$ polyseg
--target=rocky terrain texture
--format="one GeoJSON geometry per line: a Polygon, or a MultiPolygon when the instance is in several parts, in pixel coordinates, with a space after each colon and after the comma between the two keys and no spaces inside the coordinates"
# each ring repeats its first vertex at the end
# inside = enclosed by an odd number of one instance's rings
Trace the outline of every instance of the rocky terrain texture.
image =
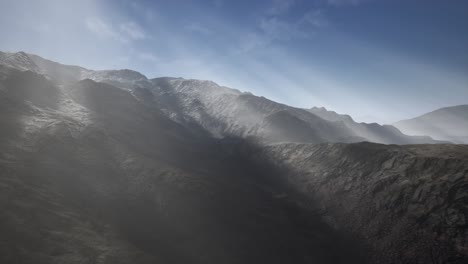
{"type": "Polygon", "coordinates": [[[396,127],[405,133],[413,135],[428,135],[434,138],[442,140],[447,140],[455,143],[468,144],[468,105],[459,105],[455,106],[442,108],[412,119],[404,120],[394,123],[396,127]]]}
{"type": "Polygon", "coordinates": [[[267,147],[263,153],[287,167],[289,182],[314,202],[330,225],[349,231],[358,236],[375,252],[371,258],[371,263],[467,263],[468,254],[468,145],[409,145],[403,146],[361,143],[357,144],[283,144],[267,147]]]}
{"type": "Polygon", "coordinates": [[[205,81],[165,78],[150,79],[132,70],[91,71],[77,66],[66,66],[24,53],[0,53],[0,235],[0,263],[324,263],[467,263],[468,146],[464,145],[385,145],[370,143],[320,143],[324,141],[357,141],[365,139],[355,134],[345,122],[283,105],[205,81]]]}

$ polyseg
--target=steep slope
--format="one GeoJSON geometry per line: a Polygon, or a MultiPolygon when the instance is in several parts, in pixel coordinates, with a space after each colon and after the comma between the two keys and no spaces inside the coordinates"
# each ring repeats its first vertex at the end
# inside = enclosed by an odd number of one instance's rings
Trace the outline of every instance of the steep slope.
{"type": "Polygon", "coordinates": [[[129,92],[108,84],[85,80],[69,85],[58,86],[43,76],[30,72],[21,72],[11,69],[0,82],[0,127],[7,128],[0,131],[0,198],[2,209],[0,216],[0,263],[273,263],[363,263],[358,246],[351,238],[332,229],[315,214],[313,209],[300,207],[301,198],[294,195],[271,164],[252,162],[250,155],[255,146],[241,139],[217,140],[200,133],[192,133],[154,108],[147,106],[129,92]],[[290,193],[291,199],[283,199],[282,193],[290,193]],[[48,94],[49,101],[35,95],[48,94]]]}
{"type": "Polygon", "coordinates": [[[266,155],[288,169],[288,181],[322,209],[322,216],[338,229],[345,230],[359,237],[368,244],[371,255],[370,263],[466,263],[468,259],[468,206],[468,145],[425,145],[389,146],[365,143],[355,144],[283,144],[267,147],[258,156],[266,155]]]}
{"type": "Polygon", "coordinates": [[[468,144],[468,105],[461,105],[457,106],[442,108],[415,118],[397,122],[393,124],[395,126],[405,133],[413,135],[427,135],[437,139],[451,141],[457,143],[468,144]]]}

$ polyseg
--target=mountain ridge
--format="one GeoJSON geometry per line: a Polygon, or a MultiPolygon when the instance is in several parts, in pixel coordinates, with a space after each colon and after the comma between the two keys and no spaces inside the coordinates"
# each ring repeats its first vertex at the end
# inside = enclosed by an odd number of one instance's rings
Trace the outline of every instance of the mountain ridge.
{"type": "MultiPolygon", "coordinates": [[[[221,86],[212,81],[166,77],[149,79],[145,76],[135,71],[129,70],[111,70],[93,71],[81,67],[64,65],[44,59],[36,55],[30,55],[35,66],[31,70],[62,82],[75,82],[79,80],[88,78],[101,82],[105,82],[121,88],[130,90],[146,89],[152,92],[152,96],[145,92],[147,96],[157,99],[157,103],[164,105],[163,99],[171,102],[165,106],[164,111],[174,120],[188,127],[195,126],[209,131],[216,137],[231,136],[253,137],[270,143],[286,141],[311,142],[351,142],[368,141],[387,144],[433,143],[444,143],[424,136],[406,136],[393,127],[374,124],[356,123],[351,117],[340,120],[330,120],[316,111],[303,109],[289,106],[231,88],[221,86]],[[310,131],[302,136],[285,133],[288,129],[280,122],[285,122],[288,118],[284,115],[279,119],[280,114],[275,111],[285,111],[292,119],[297,126],[310,131]],[[282,133],[271,133],[272,129],[278,126],[287,130],[282,133]],[[178,102],[177,110],[174,107],[174,102],[178,102]]],[[[27,53],[21,52],[22,57],[27,53]]],[[[147,97],[146,102],[150,103],[147,97]]]]}

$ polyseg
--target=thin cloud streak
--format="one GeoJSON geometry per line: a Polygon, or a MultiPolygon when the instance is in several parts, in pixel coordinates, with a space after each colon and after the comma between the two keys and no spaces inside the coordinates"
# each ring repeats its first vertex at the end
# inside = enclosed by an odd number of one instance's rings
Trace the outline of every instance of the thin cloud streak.
{"type": "Polygon", "coordinates": [[[148,37],[147,36],[143,29],[137,24],[134,22],[127,22],[121,23],[116,27],[109,23],[105,22],[101,19],[96,17],[87,18],[85,22],[86,26],[89,30],[100,38],[111,38],[119,41],[123,43],[128,43],[129,41],[142,40],[148,37]]]}
{"type": "Polygon", "coordinates": [[[121,34],[122,34],[134,40],[139,40],[144,39],[147,37],[144,31],[139,25],[134,22],[127,22],[119,25],[120,30],[121,34]]]}
{"type": "Polygon", "coordinates": [[[208,36],[214,34],[214,31],[209,28],[198,23],[197,23],[194,22],[189,24],[184,28],[188,31],[194,33],[196,33],[208,36]]]}
{"type": "Polygon", "coordinates": [[[92,18],[87,18],[85,22],[86,25],[88,29],[99,37],[104,38],[119,38],[119,36],[118,32],[113,29],[112,26],[104,22],[100,19],[96,17],[92,18]]]}
{"type": "Polygon", "coordinates": [[[347,6],[357,6],[361,4],[363,4],[374,0],[326,0],[326,2],[330,5],[338,7],[347,6]]]}
{"type": "Polygon", "coordinates": [[[271,15],[279,15],[288,12],[296,3],[296,1],[294,0],[273,0],[271,6],[266,10],[266,14],[271,15]]]}

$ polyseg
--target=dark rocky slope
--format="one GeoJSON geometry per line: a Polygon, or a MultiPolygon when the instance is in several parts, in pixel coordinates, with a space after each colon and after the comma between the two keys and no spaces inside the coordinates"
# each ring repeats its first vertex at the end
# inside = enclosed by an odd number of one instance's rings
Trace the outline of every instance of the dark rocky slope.
{"type": "Polygon", "coordinates": [[[254,146],[241,139],[216,140],[200,133],[193,134],[154,109],[147,107],[128,92],[106,84],[85,80],[70,86],[57,86],[35,73],[14,71],[1,82],[0,97],[2,101],[0,125],[9,129],[1,131],[0,182],[1,218],[0,263],[287,263],[362,263],[364,257],[360,248],[350,236],[332,229],[312,210],[301,206],[301,197],[284,199],[283,193],[293,193],[283,182],[273,164],[252,162],[250,154],[254,146]],[[35,94],[49,93],[50,102],[39,96],[28,97],[28,101],[20,99],[16,91],[20,87],[23,95],[34,89],[35,94]]]}
{"type": "Polygon", "coordinates": [[[360,143],[358,144],[283,144],[267,147],[263,153],[284,166],[289,173],[287,177],[290,183],[316,203],[324,219],[328,219],[328,223],[340,230],[345,230],[358,236],[366,243],[372,252],[371,263],[467,263],[468,256],[468,145],[411,145],[403,146],[360,143]]]}

